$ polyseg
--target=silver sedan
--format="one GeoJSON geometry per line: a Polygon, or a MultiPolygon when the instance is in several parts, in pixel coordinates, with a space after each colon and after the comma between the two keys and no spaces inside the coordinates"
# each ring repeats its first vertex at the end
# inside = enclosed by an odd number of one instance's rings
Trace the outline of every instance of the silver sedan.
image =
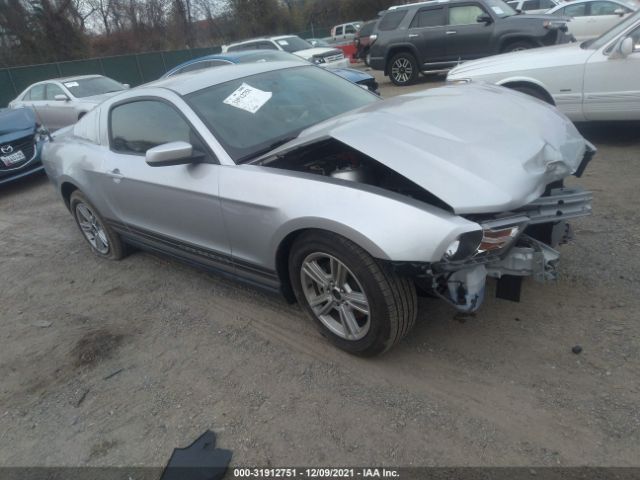
{"type": "Polygon", "coordinates": [[[438,296],[460,311],[473,312],[481,306],[488,277],[498,278],[498,295],[515,301],[519,296],[520,280],[527,275],[541,281],[555,277],[559,252],[553,248],[570,237],[566,220],[590,214],[591,193],[563,187],[564,177],[581,174],[595,151],[555,108],[519,93],[493,86],[477,85],[450,86],[384,100],[324,70],[291,62],[272,62],[198,71],[154,82],[110,98],[44,146],[43,161],[48,174],[94,253],[106,259],[123,259],[130,245],[168,254],[193,264],[283,294],[289,301],[297,301],[331,341],[344,350],[361,355],[379,354],[403,339],[417,319],[417,291],[438,296]]]}
{"type": "Polygon", "coordinates": [[[32,107],[38,115],[38,121],[49,130],[53,131],[72,124],[105,99],[128,88],[128,84],[122,84],[110,78],[98,75],[86,75],[80,76],[51,79],[33,84],[19,94],[17,98],[8,104],[10,108],[32,107]]]}

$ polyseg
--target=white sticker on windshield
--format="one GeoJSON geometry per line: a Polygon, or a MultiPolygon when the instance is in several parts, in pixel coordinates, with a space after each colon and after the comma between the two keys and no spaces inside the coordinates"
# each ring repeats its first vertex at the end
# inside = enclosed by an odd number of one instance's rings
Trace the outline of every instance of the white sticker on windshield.
{"type": "Polygon", "coordinates": [[[498,15],[500,15],[504,14],[504,12],[501,7],[497,6],[492,6],[492,10],[498,15]]]}
{"type": "Polygon", "coordinates": [[[282,46],[286,46],[290,44],[285,40],[279,40],[276,42],[282,46]]]}
{"type": "Polygon", "coordinates": [[[77,87],[79,86],[78,82],[67,82],[63,84],[68,88],[77,87]]]}
{"type": "Polygon", "coordinates": [[[244,83],[222,102],[237,108],[242,109],[251,113],[255,113],[272,97],[272,93],[263,91],[253,87],[245,83],[244,83]]]}

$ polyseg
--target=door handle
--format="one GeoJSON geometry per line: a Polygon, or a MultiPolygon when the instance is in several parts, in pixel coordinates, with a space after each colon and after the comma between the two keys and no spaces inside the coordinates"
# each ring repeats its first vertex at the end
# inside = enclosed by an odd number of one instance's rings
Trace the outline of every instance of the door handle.
{"type": "Polygon", "coordinates": [[[452,35],[457,33],[457,31],[450,31],[452,30],[444,32],[447,34],[445,35],[452,35]]]}
{"type": "Polygon", "coordinates": [[[415,38],[421,36],[418,34],[409,34],[408,37],[411,38],[415,38]]]}
{"type": "Polygon", "coordinates": [[[106,171],[105,174],[110,177],[113,178],[114,181],[118,182],[125,177],[122,175],[119,169],[115,167],[115,169],[106,171]]]}

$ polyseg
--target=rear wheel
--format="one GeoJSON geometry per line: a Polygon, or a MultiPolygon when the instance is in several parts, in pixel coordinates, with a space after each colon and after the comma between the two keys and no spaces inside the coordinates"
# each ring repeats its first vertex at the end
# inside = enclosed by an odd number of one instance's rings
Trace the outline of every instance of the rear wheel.
{"type": "Polygon", "coordinates": [[[518,41],[509,44],[503,49],[503,53],[507,53],[526,50],[536,47],[531,42],[523,41],[518,41]]]}
{"type": "Polygon", "coordinates": [[[384,352],[400,341],[408,332],[415,322],[417,307],[416,293],[413,284],[381,265],[357,245],[342,237],[326,232],[316,231],[301,235],[294,244],[290,254],[289,267],[293,290],[298,301],[322,332],[338,347],[350,353],[365,356],[371,356],[384,352]]]}
{"type": "Polygon", "coordinates": [[[388,69],[390,78],[393,83],[398,86],[405,86],[410,85],[417,80],[419,73],[417,61],[411,53],[405,52],[400,52],[392,57],[388,69]]]}
{"type": "Polygon", "coordinates": [[[109,227],[100,215],[97,210],[80,191],[74,191],[70,198],[70,208],[78,226],[87,242],[90,246],[92,251],[100,257],[113,260],[121,260],[125,255],[125,251],[124,246],[118,234],[109,227]]]}

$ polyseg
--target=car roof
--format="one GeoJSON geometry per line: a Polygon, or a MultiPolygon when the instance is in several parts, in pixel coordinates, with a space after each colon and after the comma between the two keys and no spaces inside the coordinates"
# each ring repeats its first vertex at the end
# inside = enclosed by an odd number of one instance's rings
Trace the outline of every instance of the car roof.
{"type": "Polygon", "coordinates": [[[266,52],[270,55],[276,54],[280,56],[290,56],[292,61],[300,62],[302,59],[286,52],[275,50],[254,49],[252,50],[242,50],[224,53],[215,54],[211,54],[189,60],[177,65],[168,71],[162,78],[164,78],[168,75],[174,75],[178,70],[194,64],[211,60],[216,60],[225,61],[234,64],[241,63],[238,61],[245,57],[258,55],[266,52]]]}
{"type": "Polygon", "coordinates": [[[430,1],[419,2],[402,5],[391,6],[388,10],[393,10],[413,8],[414,7],[428,5],[448,3],[451,3],[451,0],[428,0],[430,1]]]}
{"type": "Polygon", "coordinates": [[[83,75],[64,77],[53,78],[34,83],[33,85],[50,82],[67,82],[85,79],[92,78],[102,77],[102,75],[94,74],[89,75],[83,75]]]}
{"type": "Polygon", "coordinates": [[[154,81],[137,88],[141,90],[156,87],[172,90],[180,95],[186,95],[193,92],[211,86],[261,73],[290,68],[301,68],[314,67],[310,64],[303,64],[297,61],[277,61],[275,62],[267,62],[236,64],[230,65],[224,68],[216,68],[196,70],[154,81]]]}
{"type": "MultiPolygon", "coordinates": [[[[604,1],[602,0],[574,0],[570,1],[561,2],[557,5],[548,10],[550,12],[559,10],[564,7],[577,4],[592,3],[598,1],[604,1]]],[[[619,5],[628,7],[632,7],[631,4],[624,1],[618,0],[603,0],[608,2],[615,3],[619,5]]]]}
{"type": "Polygon", "coordinates": [[[258,37],[229,44],[227,47],[235,46],[244,44],[257,41],[273,41],[298,36],[293,34],[288,34],[290,35],[268,36],[258,37]]]}

